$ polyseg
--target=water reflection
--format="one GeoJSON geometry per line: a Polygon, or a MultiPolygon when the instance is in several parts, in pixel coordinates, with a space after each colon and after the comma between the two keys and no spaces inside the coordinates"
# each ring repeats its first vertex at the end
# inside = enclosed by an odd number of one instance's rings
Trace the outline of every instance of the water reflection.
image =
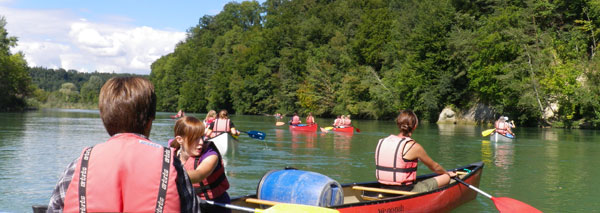
{"type": "Polygon", "coordinates": [[[335,132],[334,135],[334,144],[333,148],[338,152],[340,152],[344,154],[349,154],[351,149],[351,142],[353,134],[354,133],[339,132],[335,132]]]}
{"type": "Polygon", "coordinates": [[[292,149],[300,148],[299,147],[299,146],[303,141],[306,145],[306,148],[314,148],[315,146],[315,141],[317,136],[317,132],[307,131],[296,131],[290,130],[292,138],[291,137],[292,145],[292,149]]]}

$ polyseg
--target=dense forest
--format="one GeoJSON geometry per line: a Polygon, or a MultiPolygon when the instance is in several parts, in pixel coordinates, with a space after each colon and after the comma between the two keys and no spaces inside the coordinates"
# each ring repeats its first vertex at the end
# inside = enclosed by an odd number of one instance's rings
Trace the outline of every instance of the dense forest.
{"type": "Polygon", "coordinates": [[[528,0],[516,1],[482,0],[366,0],[267,0],[262,4],[252,1],[228,3],[218,15],[200,17],[198,25],[190,28],[186,40],[178,44],[174,52],[162,57],[153,63],[150,78],[157,88],[159,110],[205,112],[210,109],[227,109],[237,114],[290,113],[297,112],[303,114],[310,112],[319,116],[350,114],[354,117],[373,119],[387,119],[395,116],[399,109],[413,108],[424,120],[435,121],[443,108],[450,107],[458,111],[465,111],[477,105],[487,106],[497,114],[509,115],[521,124],[532,126],[543,125],[600,127],[600,82],[596,52],[599,40],[600,2],[583,0],[563,1],[528,0]]]}

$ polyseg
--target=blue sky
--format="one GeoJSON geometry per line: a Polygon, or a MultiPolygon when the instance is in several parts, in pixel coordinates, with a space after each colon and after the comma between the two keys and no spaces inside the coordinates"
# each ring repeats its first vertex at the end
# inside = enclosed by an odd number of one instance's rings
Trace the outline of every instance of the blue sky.
{"type": "Polygon", "coordinates": [[[121,0],[84,1],[68,0],[49,1],[45,0],[0,0],[0,15],[5,17],[9,36],[14,36],[19,39],[17,47],[12,48],[13,52],[20,52],[24,53],[29,66],[38,66],[50,68],[73,69],[84,72],[105,72],[149,74],[151,63],[158,58],[173,51],[176,44],[184,39],[186,30],[197,25],[199,18],[205,15],[216,15],[221,11],[224,5],[231,1],[216,0],[208,1],[190,1],[186,0],[174,1],[165,1],[149,0],[143,1],[121,0]]]}

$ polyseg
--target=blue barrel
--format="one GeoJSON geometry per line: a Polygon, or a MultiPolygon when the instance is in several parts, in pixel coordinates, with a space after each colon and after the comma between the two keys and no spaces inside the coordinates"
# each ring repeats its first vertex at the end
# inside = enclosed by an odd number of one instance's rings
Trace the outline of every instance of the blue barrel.
{"type": "Polygon", "coordinates": [[[265,200],[288,203],[301,204],[326,207],[343,204],[343,191],[341,185],[336,181],[324,175],[314,172],[290,169],[284,170],[273,170],[266,173],[261,179],[257,188],[257,195],[258,199],[265,200]]]}

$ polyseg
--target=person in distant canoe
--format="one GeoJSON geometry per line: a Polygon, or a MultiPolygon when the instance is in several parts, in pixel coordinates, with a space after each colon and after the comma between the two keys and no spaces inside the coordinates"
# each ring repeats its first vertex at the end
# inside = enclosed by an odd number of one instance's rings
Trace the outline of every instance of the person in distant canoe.
{"type": "Polygon", "coordinates": [[[293,125],[296,126],[301,123],[301,122],[300,118],[297,113],[294,113],[293,117],[292,118],[289,123],[291,124],[289,125],[293,125]]]}
{"type": "Polygon", "coordinates": [[[494,123],[496,133],[506,136],[510,137],[514,136],[514,134],[511,130],[511,126],[507,121],[508,117],[502,116],[500,116],[498,120],[494,123]]]}
{"type": "Polygon", "coordinates": [[[234,123],[229,119],[227,110],[224,109],[219,112],[217,119],[211,124],[209,126],[208,130],[205,135],[207,135],[211,138],[212,138],[222,133],[229,133],[235,136],[239,136],[240,132],[236,130],[234,123]]]}
{"type": "Polygon", "coordinates": [[[215,119],[216,121],[217,114],[215,110],[211,110],[207,113],[206,117],[203,122],[206,127],[210,126],[214,121],[215,119]]]}
{"type": "Polygon", "coordinates": [[[342,125],[346,127],[350,127],[352,126],[351,122],[350,115],[346,115],[344,119],[344,123],[343,121],[344,125],[342,125]]]}
{"type": "MultiPolygon", "coordinates": [[[[171,144],[177,154],[189,176],[197,195],[201,199],[214,201],[220,203],[230,204],[231,200],[226,190],[230,187],[225,171],[222,157],[214,143],[210,141],[204,141],[205,126],[198,118],[187,116],[177,120],[174,129],[175,142],[171,144]]],[[[228,209],[214,205],[203,204],[201,207],[202,212],[232,212],[228,209]]]]}
{"type": "Polygon", "coordinates": [[[309,112],[307,118],[306,116],[306,121],[307,125],[311,125],[315,123],[314,118],[311,112],[309,112]]]}
{"type": "Polygon", "coordinates": [[[410,110],[402,110],[395,121],[401,133],[395,135],[391,135],[385,138],[379,140],[375,153],[376,173],[376,177],[378,181],[383,187],[393,189],[406,191],[419,192],[430,191],[446,185],[450,182],[451,178],[456,176],[456,172],[447,171],[440,165],[429,157],[424,148],[411,137],[413,132],[418,127],[418,117],[410,110]],[[416,182],[417,167],[419,160],[432,171],[440,175],[431,178],[416,182]]]}
{"type": "Polygon", "coordinates": [[[341,121],[342,119],[340,115],[339,114],[335,120],[334,119],[333,127],[338,128],[340,125],[341,127],[341,121]]]}

